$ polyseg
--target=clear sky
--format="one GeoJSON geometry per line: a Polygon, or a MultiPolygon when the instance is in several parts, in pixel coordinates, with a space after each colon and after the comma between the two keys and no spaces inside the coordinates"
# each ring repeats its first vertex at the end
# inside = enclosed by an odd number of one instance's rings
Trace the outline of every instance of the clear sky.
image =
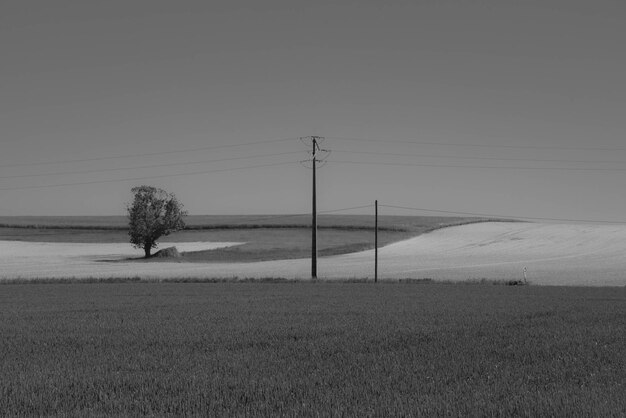
{"type": "MultiPolygon", "coordinates": [[[[326,136],[323,146],[333,151],[318,175],[319,210],[330,210],[369,204],[376,200],[391,205],[515,216],[626,220],[626,4],[622,1],[536,0],[416,1],[273,1],[47,1],[1,0],[0,11],[0,215],[123,215],[133,185],[150,184],[175,193],[192,214],[265,214],[304,213],[310,210],[310,171],[297,162],[307,158],[307,148],[296,138],[311,135],[326,136]]],[[[387,214],[420,214],[386,209],[387,214]]]]}

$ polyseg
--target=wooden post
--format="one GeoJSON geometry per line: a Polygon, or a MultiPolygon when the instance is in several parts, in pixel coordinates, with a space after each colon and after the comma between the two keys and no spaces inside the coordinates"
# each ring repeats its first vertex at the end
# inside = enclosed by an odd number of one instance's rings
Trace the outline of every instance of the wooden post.
{"type": "Polygon", "coordinates": [[[378,200],[375,200],[375,269],[374,280],[376,284],[378,277],[378,200]]]}

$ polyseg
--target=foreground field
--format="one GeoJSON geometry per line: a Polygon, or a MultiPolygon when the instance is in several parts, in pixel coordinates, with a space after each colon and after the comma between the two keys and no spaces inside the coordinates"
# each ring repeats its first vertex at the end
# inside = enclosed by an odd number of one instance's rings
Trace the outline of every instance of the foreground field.
{"type": "MultiPolygon", "coordinates": [[[[486,222],[445,228],[385,246],[379,250],[379,271],[381,279],[416,278],[456,281],[489,279],[500,280],[523,280],[526,266],[528,280],[533,284],[552,285],[626,286],[626,225],[612,226],[486,222]]],[[[130,257],[138,257],[141,253],[124,243],[100,244],[45,243],[0,241],[0,279],[42,279],[79,277],[116,278],[139,277],[150,279],[169,278],[195,278],[202,279],[221,277],[255,278],[272,277],[306,279],[310,277],[310,259],[279,260],[258,262],[181,262],[141,263],[124,261],[130,257]]],[[[374,251],[369,250],[350,254],[320,258],[318,265],[318,277],[331,279],[342,278],[372,278],[374,270],[374,251]]],[[[231,242],[200,242],[200,243],[175,243],[183,252],[193,244],[191,251],[231,246],[231,252],[236,254],[238,246],[231,242]]]]}
{"type": "Polygon", "coordinates": [[[0,294],[0,410],[6,415],[55,416],[94,416],[179,415],[400,416],[623,416],[626,412],[626,367],[626,295],[621,288],[514,287],[486,285],[289,283],[127,284],[3,285],[0,294]]]}

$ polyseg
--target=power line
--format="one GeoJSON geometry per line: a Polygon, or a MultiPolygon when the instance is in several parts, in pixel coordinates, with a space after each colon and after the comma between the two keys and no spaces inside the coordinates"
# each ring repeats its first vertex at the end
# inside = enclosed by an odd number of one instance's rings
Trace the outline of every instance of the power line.
{"type": "Polygon", "coordinates": [[[194,148],[156,152],[131,154],[112,156],[94,157],[90,158],[49,161],[30,163],[24,163],[4,164],[0,165],[0,168],[10,167],[34,166],[73,163],[117,159],[141,157],[174,154],[218,149],[239,147],[244,146],[289,141],[297,138],[283,138],[281,139],[277,139],[257,141],[235,144],[209,146],[194,148]]]}
{"type": "MultiPolygon", "coordinates": [[[[158,164],[89,170],[71,171],[62,171],[39,174],[31,174],[0,176],[0,180],[4,179],[27,178],[45,177],[63,175],[83,174],[153,168],[171,167],[185,165],[194,165],[218,162],[232,161],[267,157],[299,154],[300,150],[299,151],[287,152],[264,154],[249,156],[186,162],[158,164]]],[[[412,166],[455,168],[510,169],[531,170],[563,170],[586,171],[626,171],[626,168],[587,168],[565,167],[553,167],[485,166],[475,166],[420,163],[400,163],[378,162],[338,161],[333,161],[338,163],[357,164],[412,166]]],[[[345,153],[376,155],[407,156],[414,156],[440,158],[474,159],[483,160],[503,160],[522,161],[555,162],[583,163],[586,161],[572,161],[541,159],[520,159],[481,157],[445,156],[375,152],[336,150],[334,152],[345,153]]],[[[597,163],[617,163],[617,161],[594,161],[597,163]]]]}
{"type": "Polygon", "coordinates": [[[320,211],[318,212],[321,213],[333,213],[345,211],[352,210],[367,208],[370,208],[374,205],[369,204],[369,205],[358,206],[345,208],[332,210],[320,211]]]}
{"type": "Polygon", "coordinates": [[[375,165],[398,166],[430,167],[449,168],[490,169],[515,170],[547,170],[570,171],[626,171],[626,168],[592,168],[570,167],[539,167],[517,166],[479,166],[444,164],[418,163],[401,163],[379,162],[349,161],[333,160],[333,163],[363,165],[375,165]]]}
{"type": "Polygon", "coordinates": [[[333,152],[338,153],[360,154],[369,155],[379,155],[394,156],[411,157],[434,158],[466,159],[469,160],[487,160],[510,161],[542,162],[579,163],[586,163],[607,164],[611,163],[616,164],[624,164],[626,161],[610,160],[574,160],[552,159],[541,159],[519,158],[490,157],[472,156],[432,155],[434,154],[398,153],[384,152],[362,151],[338,150],[333,150],[333,152]]]}
{"type": "MultiPolygon", "coordinates": [[[[244,221],[249,222],[271,221],[277,219],[282,219],[289,218],[310,216],[310,214],[303,213],[301,214],[277,215],[269,215],[262,217],[247,219],[244,221]]],[[[372,207],[371,203],[370,205],[359,206],[336,209],[332,210],[318,211],[319,214],[324,214],[340,212],[351,210],[366,208],[372,207]]]]}
{"type": "Polygon", "coordinates": [[[56,187],[70,186],[83,185],[98,184],[119,182],[143,180],[148,180],[158,178],[176,177],[185,176],[205,174],[220,172],[242,170],[277,166],[291,164],[296,164],[292,161],[287,162],[275,163],[242,167],[219,169],[199,171],[183,173],[162,175],[158,175],[143,177],[125,178],[119,179],[92,181],[78,182],[33,186],[11,187],[0,188],[0,191],[31,189],[42,189],[56,187]]]}
{"type": "Polygon", "coordinates": [[[425,212],[443,213],[448,214],[463,215],[483,217],[491,218],[510,219],[535,220],[550,221],[575,222],[582,223],[591,223],[614,224],[626,224],[626,221],[591,220],[575,219],[561,218],[539,217],[516,216],[493,214],[477,213],[473,212],[451,211],[431,209],[410,207],[405,206],[389,205],[380,204],[379,206],[384,207],[407,210],[425,212]]]}
{"type": "Polygon", "coordinates": [[[60,175],[65,175],[82,174],[102,172],[113,172],[117,171],[153,168],[170,167],[184,165],[193,165],[229,161],[267,157],[286,155],[300,154],[300,151],[296,151],[292,152],[288,152],[265,154],[251,156],[226,158],[209,160],[185,162],[179,163],[154,164],[150,165],[124,167],[118,168],[113,168],[77,171],[67,171],[38,174],[15,175],[7,176],[0,176],[0,179],[29,178],[32,177],[44,177],[60,175]]]}
{"type": "Polygon", "coordinates": [[[573,150],[596,151],[624,151],[626,148],[616,147],[577,147],[555,146],[527,145],[516,145],[494,144],[461,143],[441,142],[414,141],[399,139],[372,139],[360,138],[338,137],[327,137],[332,139],[349,141],[372,142],[389,144],[390,143],[398,143],[414,145],[435,145],[444,146],[467,147],[490,148],[530,149],[557,150],[573,150]]]}

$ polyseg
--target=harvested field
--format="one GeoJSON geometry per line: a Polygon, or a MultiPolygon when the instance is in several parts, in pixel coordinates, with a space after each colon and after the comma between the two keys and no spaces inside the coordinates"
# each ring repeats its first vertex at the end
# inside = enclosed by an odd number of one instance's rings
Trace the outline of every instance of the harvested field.
{"type": "MultiPolygon", "coordinates": [[[[10,278],[57,278],[80,277],[130,277],[135,276],[162,277],[158,274],[159,270],[167,271],[168,267],[175,270],[179,263],[175,261],[171,263],[133,263],[126,260],[140,256],[141,250],[133,249],[129,244],[113,243],[61,243],[0,241],[0,277],[5,279],[10,278]],[[134,265],[141,268],[133,269],[134,265]]],[[[176,246],[179,251],[194,251],[219,248],[239,244],[234,243],[184,242],[182,243],[168,243],[164,246],[176,246]]]]}
{"type": "Polygon", "coordinates": [[[503,223],[495,222],[460,226],[438,230],[433,233],[387,246],[382,251],[384,263],[383,275],[398,277],[427,277],[442,280],[494,279],[523,280],[523,270],[526,266],[528,280],[535,284],[556,285],[597,285],[620,286],[626,285],[626,225],[541,224],[533,223],[503,223]]]}
{"type": "MultiPolygon", "coordinates": [[[[381,278],[427,278],[456,281],[490,279],[495,280],[523,280],[523,268],[528,267],[528,281],[534,284],[555,285],[622,286],[626,284],[626,226],[614,226],[489,222],[445,228],[386,246],[379,251],[379,274],[381,278]]],[[[310,261],[306,259],[282,260],[245,263],[193,263],[163,262],[159,263],[105,262],[122,259],[134,251],[136,257],[141,254],[126,244],[65,244],[19,243],[0,241],[0,278],[55,278],[80,277],[211,278],[222,277],[259,278],[263,277],[308,278],[310,273],[310,261]]],[[[318,267],[318,278],[356,278],[373,277],[373,250],[322,258],[318,267]]],[[[193,250],[217,248],[236,244],[232,243],[194,243],[193,250]]],[[[182,251],[191,251],[182,243],[167,243],[176,246],[182,251]]]]}

